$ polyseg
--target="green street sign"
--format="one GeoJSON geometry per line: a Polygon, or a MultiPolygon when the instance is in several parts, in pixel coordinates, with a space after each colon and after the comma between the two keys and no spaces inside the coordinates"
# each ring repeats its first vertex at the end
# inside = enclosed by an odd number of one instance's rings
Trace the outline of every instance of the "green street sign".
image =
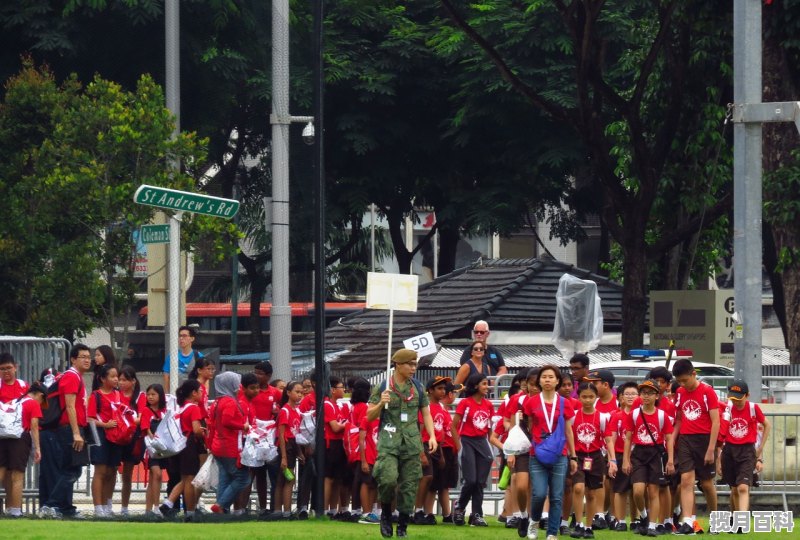
{"type": "Polygon", "coordinates": [[[169,230],[169,224],[160,224],[158,225],[143,225],[140,229],[140,237],[144,245],[145,244],[152,244],[169,243],[170,239],[169,230]]]}
{"type": "Polygon", "coordinates": [[[171,210],[202,214],[215,217],[232,218],[238,211],[240,203],[235,200],[153,186],[141,185],[134,194],[134,202],[140,204],[171,210]]]}

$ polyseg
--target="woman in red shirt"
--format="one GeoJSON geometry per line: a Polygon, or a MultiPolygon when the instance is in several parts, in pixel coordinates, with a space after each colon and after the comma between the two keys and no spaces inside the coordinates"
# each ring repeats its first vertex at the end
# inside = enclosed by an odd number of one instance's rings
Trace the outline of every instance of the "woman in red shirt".
{"type": "Polygon", "coordinates": [[[454,523],[458,525],[464,525],[465,508],[468,502],[472,501],[472,514],[469,520],[470,525],[483,527],[488,526],[483,517],[483,491],[493,458],[487,435],[491,428],[491,419],[494,413],[493,404],[486,398],[489,390],[489,382],[485,375],[478,373],[470,376],[467,380],[465,391],[466,397],[459,402],[453,420],[454,438],[459,438],[462,446],[461,465],[462,475],[464,480],[457,506],[453,511],[454,523]]]}
{"type": "Polygon", "coordinates": [[[241,378],[238,373],[227,371],[216,377],[214,385],[218,397],[213,416],[210,420],[214,425],[215,434],[210,449],[218,464],[219,474],[219,481],[216,492],[217,496],[217,503],[211,507],[213,513],[229,513],[230,507],[240,492],[244,490],[250,480],[249,469],[239,463],[244,436],[250,429],[247,416],[244,412],[237,398],[241,378]]]}
{"type": "Polygon", "coordinates": [[[99,444],[90,447],[90,456],[91,462],[94,467],[94,475],[92,479],[92,495],[95,508],[95,517],[112,517],[110,501],[113,495],[116,479],[116,471],[121,461],[122,447],[107,440],[105,430],[111,428],[116,427],[117,423],[113,418],[113,407],[121,403],[121,393],[116,389],[118,385],[118,369],[110,364],[104,364],[98,372],[100,387],[90,395],[87,406],[87,415],[90,421],[96,426],[99,439],[99,444]]]}

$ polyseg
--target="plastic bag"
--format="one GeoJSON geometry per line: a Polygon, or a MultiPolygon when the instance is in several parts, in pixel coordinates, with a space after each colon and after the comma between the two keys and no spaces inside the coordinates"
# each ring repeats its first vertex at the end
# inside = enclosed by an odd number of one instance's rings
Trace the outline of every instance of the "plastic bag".
{"type": "Polygon", "coordinates": [[[597,292],[597,284],[589,280],[582,280],[569,274],[565,274],[560,278],[556,298],[556,313],[554,327],[551,341],[560,352],[564,358],[569,358],[576,352],[588,352],[598,347],[603,334],[603,318],[601,306],[601,300],[597,292]]]}
{"type": "Polygon", "coordinates": [[[259,459],[258,446],[258,437],[251,433],[246,436],[241,454],[240,461],[243,466],[252,467],[260,467],[264,465],[266,461],[259,459]]]}
{"type": "Polygon", "coordinates": [[[0,438],[15,439],[20,439],[23,433],[22,416],[23,402],[32,399],[28,397],[23,399],[6,404],[0,406],[0,438]]]}
{"type": "Polygon", "coordinates": [[[180,413],[184,410],[182,409],[175,413],[167,412],[157,428],[153,438],[148,437],[145,441],[150,457],[159,459],[173,456],[182,451],[186,446],[187,442],[187,438],[182,432],[180,425],[180,413]],[[147,439],[151,439],[148,443],[147,439]]]}
{"type": "Polygon", "coordinates": [[[210,491],[216,489],[219,479],[219,474],[218,465],[213,455],[209,455],[205,462],[193,479],[192,482],[193,486],[204,491],[210,491]]]}
{"type": "Polygon", "coordinates": [[[503,445],[503,451],[507,456],[512,455],[523,455],[529,453],[531,446],[531,442],[520,425],[516,425],[511,428],[503,445]]]}
{"type": "Polygon", "coordinates": [[[301,413],[302,418],[298,432],[295,437],[296,442],[298,445],[314,447],[315,439],[316,425],[315,412],[311,411],[305,413],[301,413]]]}

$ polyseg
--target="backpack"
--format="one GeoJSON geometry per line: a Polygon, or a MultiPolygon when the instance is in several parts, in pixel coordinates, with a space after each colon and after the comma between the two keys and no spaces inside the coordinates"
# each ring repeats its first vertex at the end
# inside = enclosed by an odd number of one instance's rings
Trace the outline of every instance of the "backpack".
{"type": "Polygon", "coordinates": [[[564,397],[558,396],[558,405],[556,413],[558,417],[557,425],[548,437],[543,441],[537,444],[533,444],[534,450],[534,455],[541,464],[548,466],[554,465],[563,456],[564,446],[566,444],[565,425],[563,412],[564,408],[564,397]]]}
{"type": "MultiPolygon", "coordinates": [[[[117,421],[117,426],[105,429],[105,435],[108,442],[123,446],[130,444],[132,442],[137,431],[137,426],[135,422],[135,412],[129,407],[121,403],[111,402],[112,415],[111,420],[117,421]]],[[[101,395],[99,391],[95,391],[95,399],[98,417],[101,409],[101,395]]]]}
{"type": "MultiPolygon", "coordinates": [[[[732,400],[728,399],[727,404],[724,410],[720,423],[719,439],[723,441],[727,438],[732,412],[733,404],[732,400]]],[[[756,416],[756,404],[749,401],[750,420],[755,420],[756,416]]],[[[760,433],[757,439],[757,444],[760,439],[760,433]]]]}
{"type": "Polygon", "coordinates": [[[0,405],[0,439],[20,439],[23,433],[22,418],[23,403],[32,398],[24,396],[5,405],[0,405]]]}
{"type": "MultiPolygon", "coordinates": [[[[61,394],[60,389],[60,383],[65,374],[71,370],[68,370],[57,376],[54,382],[48,387],[46,396],[47,404],[46,408],[43,407],[43,416],[40,422],[41,429],[53,429],[57,428],[64,411],[60,401],[61,394]]],[[[72,372],[78,375],[80,381],[78,391],[76,395],[79,394],[84,387],[83,377],[75,371],[72,372]]]]}

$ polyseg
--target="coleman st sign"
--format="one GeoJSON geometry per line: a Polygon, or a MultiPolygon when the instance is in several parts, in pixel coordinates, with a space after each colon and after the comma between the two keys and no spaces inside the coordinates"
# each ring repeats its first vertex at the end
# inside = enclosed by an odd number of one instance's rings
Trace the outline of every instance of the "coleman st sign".
{"type": "Polygon", "coordinates": [[[140,232],[140,236],[143,244],[150,244],[169,243],[170,239],[169,230],[169,224],[158,224],[156,225],[142,225],[140,232]]]}
{"type": "Polygon", "coordinates": [[[141,185],[134,194],[134,202],[140,204],[176,211],[195,213],[228,219],[234,217],[238,211],[240,203],[235,200],[175,190],[167,188],[145,185],[141,185]]]}

